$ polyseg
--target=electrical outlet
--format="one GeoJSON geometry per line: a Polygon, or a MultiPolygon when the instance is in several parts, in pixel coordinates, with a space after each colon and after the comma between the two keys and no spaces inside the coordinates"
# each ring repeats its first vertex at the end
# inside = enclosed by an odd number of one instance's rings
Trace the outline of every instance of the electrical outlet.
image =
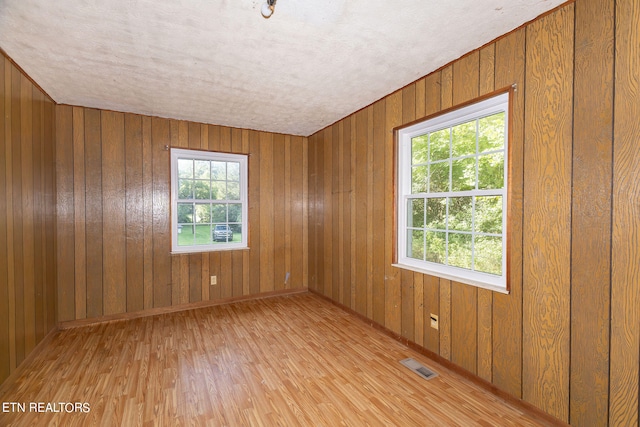
{"type": "Polygon", "coordinates": [[[433,328],[437,330],[439,329],[438,320],[438,315],[431,313],[430,316],[430,324],[431,328],[433,328]]]}
{"type": "Polygon", "coordinates": [[[210,276],[210,284],[213,285],[217,285],[217,276],[213,275],[214,276],[210,276]]]}

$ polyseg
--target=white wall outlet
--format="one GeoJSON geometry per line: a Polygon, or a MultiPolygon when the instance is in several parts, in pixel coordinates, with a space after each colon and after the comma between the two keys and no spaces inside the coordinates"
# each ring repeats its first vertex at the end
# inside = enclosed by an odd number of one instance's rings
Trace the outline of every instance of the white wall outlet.
{"type": "Polygon", "coordinates": [[[210,276],[210,284],[213,285],[217,285],[217,276],[213,275],[214,276],[210,276]]]}

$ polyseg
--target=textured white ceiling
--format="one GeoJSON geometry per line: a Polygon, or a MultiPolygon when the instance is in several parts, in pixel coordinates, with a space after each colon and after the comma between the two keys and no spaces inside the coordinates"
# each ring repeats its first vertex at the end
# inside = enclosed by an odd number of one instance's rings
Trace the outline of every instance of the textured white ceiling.
{"type": "Polygon", "coordinates": [[[56,102],[297,135],[309,135],[549,10],[566,0],[278,0],[274,15],[267,20],[260,15],[261,0],[0,0],[0,47],[28,73],[56,102]]]}

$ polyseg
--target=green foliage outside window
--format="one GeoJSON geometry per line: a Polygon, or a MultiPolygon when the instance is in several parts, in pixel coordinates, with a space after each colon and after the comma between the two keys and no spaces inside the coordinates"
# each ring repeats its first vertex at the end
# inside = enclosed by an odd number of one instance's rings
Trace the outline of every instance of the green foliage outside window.
{"type": "Polygon", "coordinates": [[[495,114],[414,137],[411,141],[411,194],[407,206],[407,257],[498,275],[502,273],[503,205],[502,196],[478,194],[478,190],[504,189],[505,137],[505,112],[495,114]]]}

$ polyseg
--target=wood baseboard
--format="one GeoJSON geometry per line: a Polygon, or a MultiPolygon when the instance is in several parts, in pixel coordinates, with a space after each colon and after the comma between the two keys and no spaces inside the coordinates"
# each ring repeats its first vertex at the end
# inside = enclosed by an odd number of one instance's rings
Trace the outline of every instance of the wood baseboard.
{"type": "Polygon", "coordinates": [[[493,384],[433,352],[406,338],[396,333],[350,308],[310,288],[308,292],[325,300],[360,319],[362,321],[379,331],[439,364],[445,368],[472,382],[505,401],[515,406],[519,409],[542,420],[552,426],[557,426],[566,427],[570,425],[562,421],[545,412],[531,404],[500,389],[493,384]]]}
{"type": "Polygon", "coordinates": [[[41,353],[44,348],[47,347],[50,342],[60,329],[58,327],[54,327],[51,331],[49,331],[27,356],[5,380],[0,385],[0,402],[2,397],[7,391],[10,385],[12,385],[17,378],[22,374],[25,368],[37,355],[41,353]]]}
{"type": "Polygon", "coordinates": [[[267,292],[254,295],[242,296],[190,303],[166,307],[156,308],[130,313],[122,313],[92,318],[60,322],[57,327],[61,330],[115,321],[127,320],[170,313],[220,305],[244,301],[255,300],[280,296],[285,296],[308,292],[308,288],[297,288],[295,289],[290,289],[267,292]]]}

